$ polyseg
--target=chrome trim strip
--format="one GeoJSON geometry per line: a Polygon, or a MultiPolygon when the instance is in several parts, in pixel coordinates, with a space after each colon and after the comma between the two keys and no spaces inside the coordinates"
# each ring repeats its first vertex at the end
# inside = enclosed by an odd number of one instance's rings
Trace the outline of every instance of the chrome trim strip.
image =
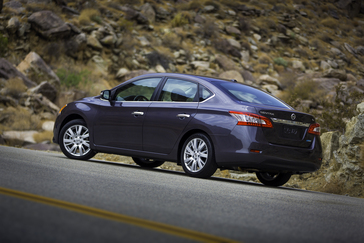
{"type": "Polygon", "coordinates": [[[306,123],[295,121],[287,120],[276,118],[271,118],[273,122],[278,123],[290,125],[300,126],[305,127],[309,127],[310,125],[310,123],[306,123]]]}

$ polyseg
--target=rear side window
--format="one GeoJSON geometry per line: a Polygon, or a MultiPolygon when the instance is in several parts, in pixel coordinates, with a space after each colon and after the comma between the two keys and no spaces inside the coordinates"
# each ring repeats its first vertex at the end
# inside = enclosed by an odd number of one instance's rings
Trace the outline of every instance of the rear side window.
{"type": "Polygon", "coordinates": [[[255,104],[259,104],[278,107],[285,108],[290,108],[290,107],[278,99],[273,96],[258,89],[248,86],[236,83],[233,83],[225,82],[223,83],[219,83],[218,86],[219,86],[226,92],[231,96],[240,101],[255,104]]]}
{"type": "Polygon", "coordinates": [[[199,87],[200,91],[200,95],[199,100],[201,102],[208,99],[209,98],[213,96],[213,93],[203,86],[201,85],[199,86],[200,88],[199,87]]]}
{"type": "Polygon", "coordinates": [[[195,83],[183,80],[175,79],[168,79],[165,84],[162,90],[161,94],[159,98],[160,101],[171,102],[193,102],[195,99],[198,85],[195,83]]]}

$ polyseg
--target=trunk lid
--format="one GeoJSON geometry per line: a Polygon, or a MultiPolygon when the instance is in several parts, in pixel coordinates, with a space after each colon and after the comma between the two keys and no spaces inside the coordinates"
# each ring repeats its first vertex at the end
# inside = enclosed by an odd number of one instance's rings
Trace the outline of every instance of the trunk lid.
{"type": "Polygon", "coordinates": [[[272,122],[274,128],[262,128],[264,134],[269,143],[288,146],[306,148],[310,147],[315,135],[308,133],[308,130],[311,124],[315,123],[315,118],[311,115],[295,111],[296,110],[288,110],[266,109],[262,109],[256,108],[259,114],[263,116],[268,117],[272,122]]]}

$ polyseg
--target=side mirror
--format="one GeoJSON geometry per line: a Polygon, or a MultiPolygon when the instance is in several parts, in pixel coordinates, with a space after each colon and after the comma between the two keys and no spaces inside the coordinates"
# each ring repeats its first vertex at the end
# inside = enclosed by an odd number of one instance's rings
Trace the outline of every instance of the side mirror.
{"type": "Polygon", "coordinates": [[[110,96],[111,93],[110,90],[103,90],[105,91],[101,91],[101,97],[102,99],[110,101],[111,97],[110,96]]]}

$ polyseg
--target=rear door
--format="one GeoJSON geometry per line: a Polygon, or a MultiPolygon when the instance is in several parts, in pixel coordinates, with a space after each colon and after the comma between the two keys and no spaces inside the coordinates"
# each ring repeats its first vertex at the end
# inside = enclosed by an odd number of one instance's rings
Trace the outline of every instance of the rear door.
{"type": "Polygon", "coordinates": [[[163,86],[158,99],[149,106],[147,115],[145,118],[143,129],[143,150],[158,153],[167,154],[171,152],[181,134],[186,126],[196,114],[198,104],[197,99],[198,84],[193,82],[174,78],[168,78],[163,86]]]}

